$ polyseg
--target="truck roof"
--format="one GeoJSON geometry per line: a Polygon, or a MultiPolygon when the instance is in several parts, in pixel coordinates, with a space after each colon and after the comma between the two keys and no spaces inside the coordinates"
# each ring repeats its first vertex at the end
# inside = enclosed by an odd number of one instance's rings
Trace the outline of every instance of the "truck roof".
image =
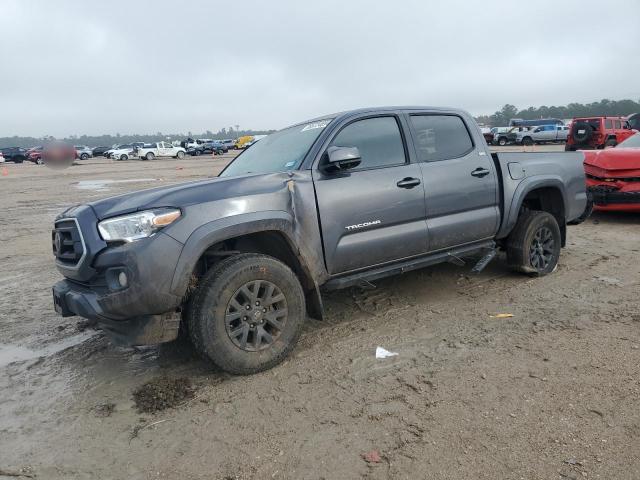
{"type": "Polygon", "coordinates": [[[405,111],[409,110],[443,112],[453,112],[457,113],[468,114],[467,112],[458,108],[426,106],[384,106],[380,107],[367,107],[356,109],[348,110],[320,116],[305,120],[292,125],[292,126],[330,118],[337,119],[343,119],[355,115],[363,113],[371,113],[403,110],[405,111]]]}

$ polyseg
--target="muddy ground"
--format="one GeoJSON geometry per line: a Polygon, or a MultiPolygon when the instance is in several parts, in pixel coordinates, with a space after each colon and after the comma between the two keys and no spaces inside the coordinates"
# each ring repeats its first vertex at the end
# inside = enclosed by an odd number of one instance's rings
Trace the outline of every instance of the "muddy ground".
{"type": "Polygon", "coordinates": [[[640,479],[640,215],[596,214],[583,225],[569,228],[569,241],[555,274],[537,280],[510,273],[501,258],[476,277],[466,268],[444,265],[381,281],[374,290],[351,289],[326,296],[327,320],[309,320],[301,341],[291,358],[272,370],[246,378],[221,374],[194,357],[183,343],[143,349],[119,348],[75,318],[61,319],[52,311],[50,286],[60,278],[52,263],[50,229],[54,216],[68,205],[140,188],[196,179],[215,174],[227,160],[202,157],[197,159],[117,162],[90,160],[61,172],[34,165],[0,165],[0,330],[0,473],[47,479],[263,479],[431,478],[436,479],[640,479]],[[132,392],[155,378],[187,379],[195,392],[171,408],[154,413],[138,413],[132,392]],[[381,361],[373,356],[377,345],[399,354],[381,361]],[[512,313],[512,318],[492,318],[497,313],[512,313]]]}

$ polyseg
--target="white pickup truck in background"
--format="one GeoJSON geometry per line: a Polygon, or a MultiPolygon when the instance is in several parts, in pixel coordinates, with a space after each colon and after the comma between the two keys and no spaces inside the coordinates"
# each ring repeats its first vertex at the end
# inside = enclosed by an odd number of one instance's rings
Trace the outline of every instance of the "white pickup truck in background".
{"type": "Polygon", "coordinates": [[[527,131],[525,130],[518,132],[515,140],[517,144],[532,145],[537,143],[554,142],[565,142],[567,139],[569,131],[569,127],[565,125],[557,125],[543,125],[534,127],[527,131]]]}
{"type": "Polygon", "coordinates": [[[172,157],[181,159],[186,155],[186,150],[179,146],[175,146],[168,142],[157,142],[148,147],[143,147],[138,149],[137,154],[140,159],[147,160],[152,160],[156,157],[172,157]]]}

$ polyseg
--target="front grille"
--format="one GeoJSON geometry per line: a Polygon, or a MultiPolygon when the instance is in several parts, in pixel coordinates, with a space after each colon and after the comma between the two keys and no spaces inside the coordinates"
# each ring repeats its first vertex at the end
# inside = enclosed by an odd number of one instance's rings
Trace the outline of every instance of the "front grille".
{"type": "Polygon", "coordinates": [[[57,221],[52,232],[52,242],[53,252],[57,260],[61,263],[71,266],[77,265],[85,253],[85,248],[83,240],[76,221],[72,219],[66,219],[57,221]]]}

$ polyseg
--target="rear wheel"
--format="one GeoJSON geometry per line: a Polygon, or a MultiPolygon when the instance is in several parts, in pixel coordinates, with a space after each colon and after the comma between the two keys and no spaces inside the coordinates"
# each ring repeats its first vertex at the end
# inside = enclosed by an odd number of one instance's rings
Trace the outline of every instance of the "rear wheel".
{"type": "Polygon", "coordinates": [[[300,335],[306,315],[304,292],[297,277],[289,267],[275,258],[258,254],[240,254],[223,260],[211,269],[201,280],[187,308],[188,329],[192,342],[199,353],[225,371],[236,374],[250,374],[271,368],[281,362],[293,349],[300,335]]]}
{"type": "Polygon", "coordinates": [[[122,154],[124,155],[121,155],[119,159],[123,161],[126,160],[128,160],[128,156],[126,154],[122,154]]]}
{"type": "Polygon", "coordinates": [[[500,139],[499,137],[498,144],[501,146],[505,146],[507,143],[507,139],[503,137],[501,137],[500,139]]]}
{"type": "Polygon", "coordinates": [[[559,257],[562,239],[559,226],[554,216],[547,212],[539,211],[526,211],[521,214],[513,230],[507,240],[507,257],[509,265],[515,270],[537,276],[542,276],[552,272],[556,268],[559,257]]]}
{"type": "Polygon", "coordinates": [[[86,160],[88,158],[88,154],[84,153],[80,155],[80,159],[82,160],[86,160]]]}
{"type": "Polygon", "coordinates": [[[183,151],[178,151],[180,152],[177,152],[176,158],[180,159],[184,158],[185,154],[183,151]]]}

